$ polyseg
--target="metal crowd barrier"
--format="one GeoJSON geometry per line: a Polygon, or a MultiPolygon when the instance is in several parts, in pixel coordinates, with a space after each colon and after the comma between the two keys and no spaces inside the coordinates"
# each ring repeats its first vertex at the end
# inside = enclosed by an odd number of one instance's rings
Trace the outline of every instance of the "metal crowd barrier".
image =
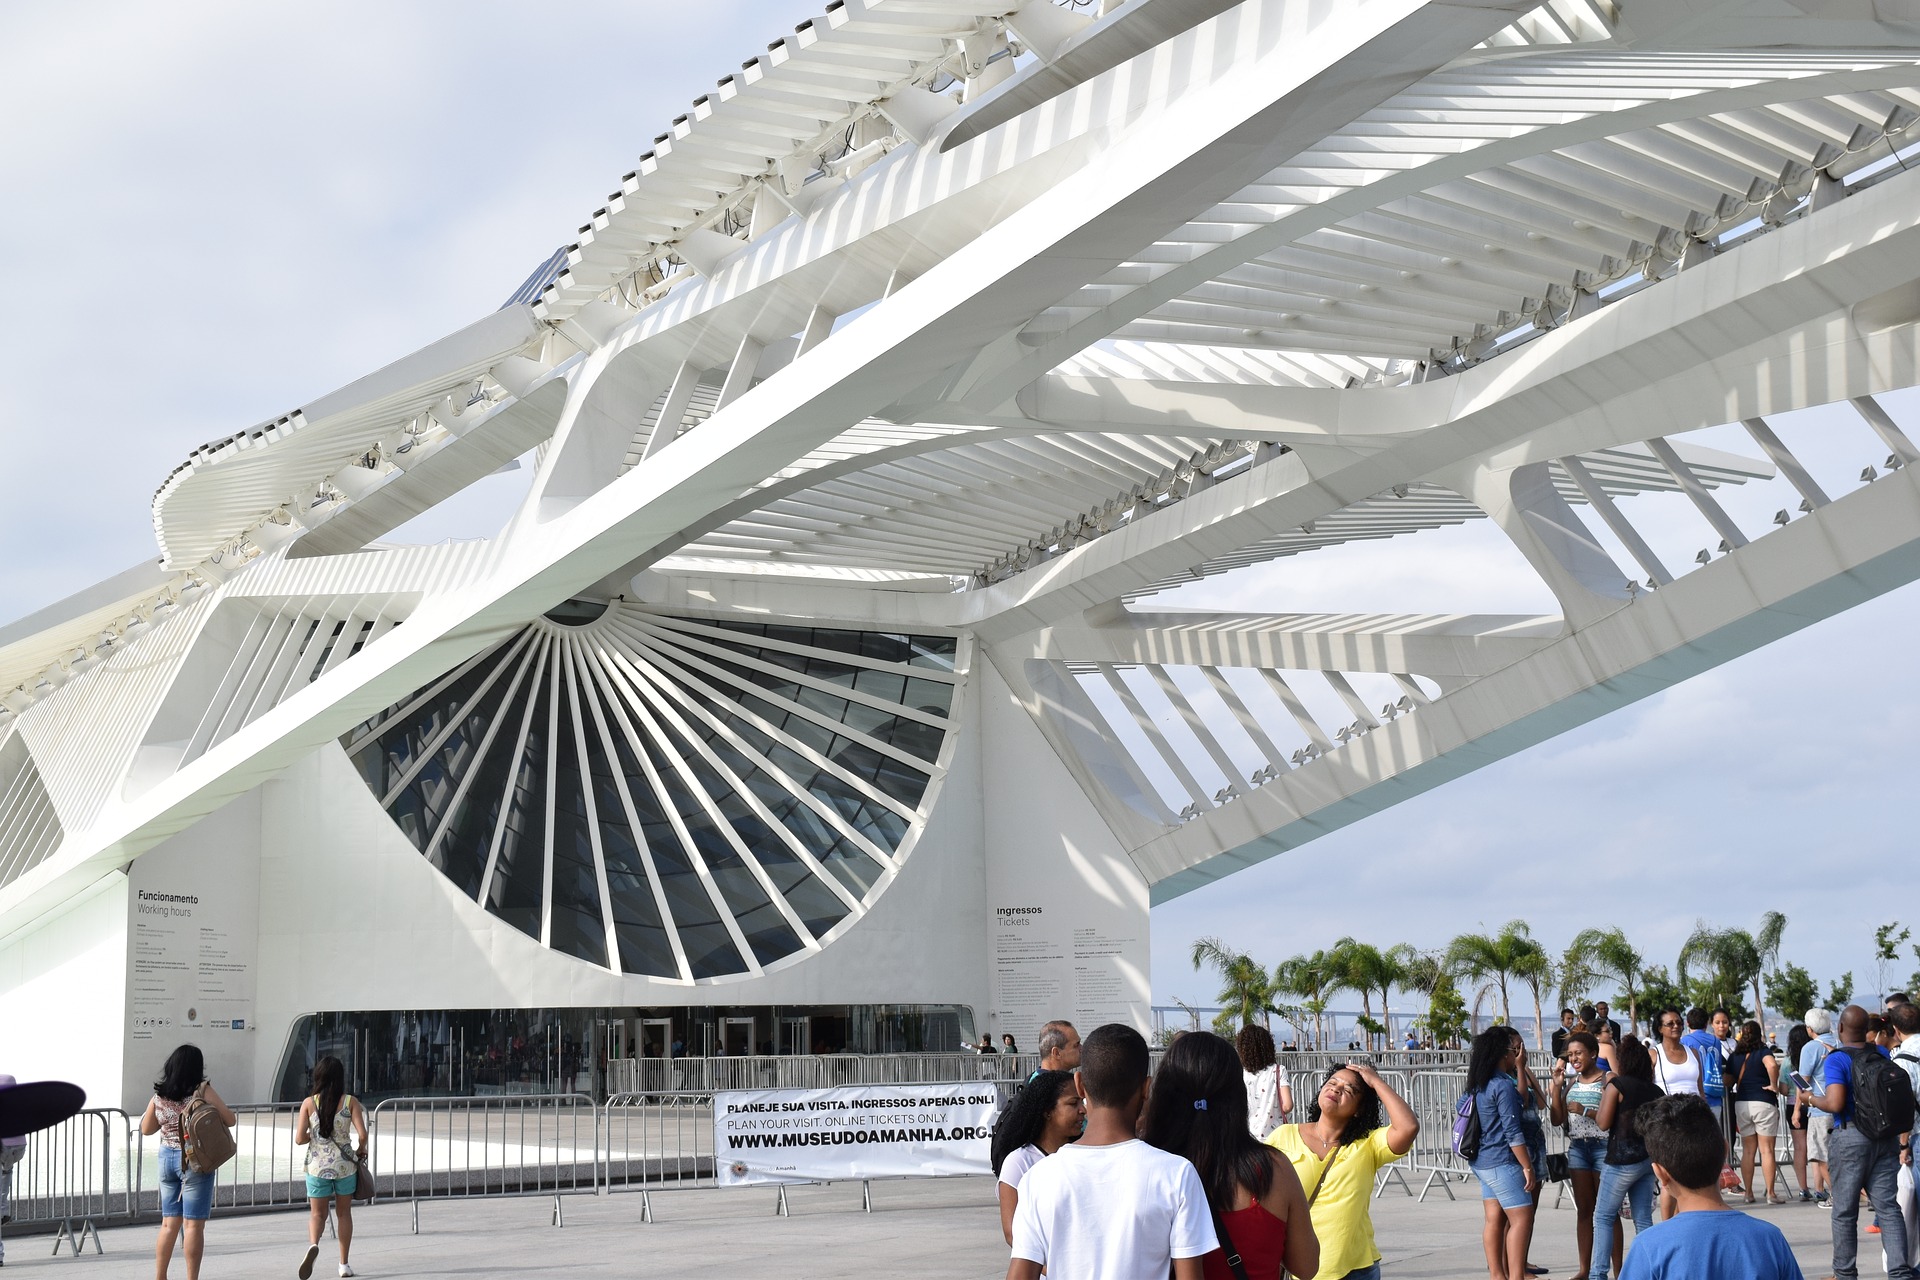
{"type": "Polygon", "coordinates": [[[563,1194],[598,1194],[601,1184],[601,1111],[586,1094],[563,1093],[465,1098],[401,1098],[381,1102],[370,1112],[371,1160],[380,1198],[411,1200],[414,1232],[418,1233],[418,1207],[420,1200],[535,1195],[553,1195],[553,1224],[563,1226],[563,1194]]]}
{"type": "Polygon", "coordinates": [[[77,1256],[90,1238],[97,1254],[102,1251],[98,1227],[117,1218],[131,1217],[135,1209],[135,1158],[129,1137],[134,1128],[127,1114],[117,1109],[87,1109],[53,1127],[28,1135],[24,1155],[11,1169],[9,1213],[16,1224],[41,1226],[55,1224],[53,1252],[57,1255],[64,1243],[77,1256]]]}
{"type": "Polygon", "coordinates": [[[711,1093],[691,1094],[631,1093],[611,1096],[601,1111],[603,1130],[601,1185],[606,1192],[637,1190],[641,1197],[641,1222],[653,1222],[652,1191],[670,1186],[679,1189],[717,1187],[713,1133],[713,1099],[711,1093]]]}
{"type": "MultiPolygon", "coordinates": [[[[752,1088],[762,1086],[752,1059],[672,1060],[677,1065],[702,1064],[700,1089],[646,1087],[613,1095],[600,1107],[583,1093],[391,1099],[372,1108],[368,1119],[380,1199],[410,1201],[416,1233],[421,1200],[551,1194],[554,1226],[563,1225],[563,1195],[640,1191],[642,1222],[653,1221],[651,1191],[667,1188],[710,1188],[717,1185],[713,1137],[713,1092],[746,1082],[728,1063],[741,1063],[752,1088]]],[[[118,1109],[92,1109],[29,1137],[25,1157],[12,1168],[11,1214],[17,1224],[55,1231],[54,1252],[66,1245],[77,1255],[89,1238],[100,1253],[100,1226],[149,1220],[158,1213],[158,1137],[140,1137],[136,1120],[118,1109]]],[[[1373,1191],[1380,1196],[1393,1184],[1422,1202],[1436,1186],[1455,1199],[1453,1183],[1471,1180],[1471,1168],[1452,1151],[1452,1121],[1467,1072],[1376,1059],[1376,1067],[1420,1119],[1420,1131],[1406,1159],[1383,1168],[1373,1191]],[[1417,1192],[1408,1177],[1424,1178],[1417,1192]]],[[[241,1212],[305,1207],[304,1148],[292,1141],[299,1104],[238,1107],[238,1153],[216,1175],[216,1206],[241,1212]]],[[[1016,1088],[1032,1060],[1030,1055],[965,1056],[966,1073],[921,1083],[972,1084],[989,1064],[1002,1088],[1016,1088]]],[[[1296,1093],[1294,1121],[1305,1119],[1306,1097],[1324,1071],[1358,1055],[1287,1055],[1296,1093]]],[[[1782,1182],[1792,1170],[1791,1138],[1784,1128],[1775,1145],[1782,1182]]],[[[1547,1125],[1548,1152],[1566,1149],[1562,1131],[1547,1125]]],[[[858,1058],[783,1061],[860,1062],[858,1058]]],[[[777,1087],[828,1087],[812,1083],[777,1087]]]]}

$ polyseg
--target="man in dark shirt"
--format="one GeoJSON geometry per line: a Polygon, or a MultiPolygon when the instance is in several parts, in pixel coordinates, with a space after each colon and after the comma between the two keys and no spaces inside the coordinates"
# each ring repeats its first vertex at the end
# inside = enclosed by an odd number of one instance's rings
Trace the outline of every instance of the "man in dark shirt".
{"type": "Polygon", "coordinates": [[[1620,1024],[1609,1017],[1609,1007],[1606,1001],[1596,1001],[1594,1005],[1595,1015],[1599,1020],[1606,1023],[1615,1042],[1619,1041],[1621,1034],[1620,1024]]]}
{"type": "Polygon", "coordinates": [[[1909,1263],[1904,1219],[1896,1195],[1901,1152],[1897,1134],[1871,1140],[1854,1127],[1853,1088],[1855,1054],[1886,1051],[1866,1044],[1867,1012],[1859,1005],[1849,1005],[1841,1013],[1838,1025],[1840,1051],[1829,1053],[1823,1065],[1820,1091],[1798,1091],[1800,1102],[1834,1116],[1828,1161],[1832,1195],[1833,1267],[1836,1280],[1857,1280],[1857,1222],[1861,1190],[1865,1190],[1879,1219],[1888,1263],[1888,1280],[1914,1280],[1915,1272],[1909,1263]]]}
{"type": "Polygon", "coordinates": [[[1575,1010],[1568,1008],[1561,1010],[1560,1025],[1551,1035],[1551,1051],[1554,1058],[1558,1059],[1564,1056],[1567,1038],[1576,1028],[1575,1010]]]}

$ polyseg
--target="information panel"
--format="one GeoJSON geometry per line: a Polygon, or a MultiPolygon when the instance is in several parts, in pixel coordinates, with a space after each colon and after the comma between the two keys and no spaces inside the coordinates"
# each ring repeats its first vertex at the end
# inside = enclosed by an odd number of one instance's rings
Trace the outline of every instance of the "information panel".
{"type": "Polygon", "coordinates": [[[901,1177],[991,1174],[990,1136],[1003,1099],[992,1081],[967,1084],[900,1084],[717,1092],[714,1099],[715,1167],[720,1186],[901,1177]]]}

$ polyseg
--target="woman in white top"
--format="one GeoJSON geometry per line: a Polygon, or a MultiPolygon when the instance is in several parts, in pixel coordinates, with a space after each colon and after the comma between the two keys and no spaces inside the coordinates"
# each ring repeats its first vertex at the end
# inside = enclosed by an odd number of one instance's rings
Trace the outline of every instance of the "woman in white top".
{"type": "Polygon", "coordinates": [[[1009,1106],[995,1127],[991,1147],[992,1167],[998,1179],[998,1193],[1003,1234],[1010,1246],[1021,1181],[1030,1167],[1081,1136],[1086,1124],[1086,1105],[1075,1086],[1072,1072],[1043,1070],[1035,1073],[1009,1106]]]}
{"type": "Polygon", "coordinates": [[[1686,1029],[1683,1016],[1677,1009],[1665,1009],[1657,1016],[1658,1046],[1654,1053],[1655,1083],[1667,1095],[1688,1094],[1704,1096],[1702,1082],[1705,1068],[1696,1049],[1681,1042],[1686,1029]]]}
{"type": "Polygon", "coordinates": [[[1293,1103],[1289,1077],[1285,1066],[1278,1063],[1273,1038],[1264,1026],[1250,1024],[1242,1028],[1235,1041],[1235,1047],[1242,1066],[1248,1101],[1249,1128],[1253,1137],[1262,1141],[1276,1128],[1288,1120],[1293,1103]]]}
{"type": "MultiPolygon", "coordinates": [[[[1659,1039],[1652,1053],[1655,1071],[1654,1082],[1666,1095],[1691,1094],[1703,1097],[1704,1064],[1695,1048],[1681,1042],[1687,1026],[1679,1009],[1667,1008],[1656,1015],[1655,1024],[1659,1039]]],[[[1667,1185],[1662,1182],[1659,1197],[1660,1221],[1670,1219],[1677,1210],[1677,1201],[1667,1185]]]]}

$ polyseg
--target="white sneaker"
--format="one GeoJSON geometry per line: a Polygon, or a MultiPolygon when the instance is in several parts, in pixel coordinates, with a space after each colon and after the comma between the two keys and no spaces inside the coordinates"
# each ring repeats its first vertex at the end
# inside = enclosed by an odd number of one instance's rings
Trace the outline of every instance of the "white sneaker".
{"type": "Polygon", "coordinates": [[[313,1268],[319,1252],[319,1244],[310,1244],[306,1250],[297,1272],[299,1280],[310,1280],[313,1268]]]}
{"type": "Polygon", "coordinates": [[[349,1264],[344,1263],[340,1264],[338,1273],[340,1277],[353,1277],[355,1273],[349,1264]]]}

